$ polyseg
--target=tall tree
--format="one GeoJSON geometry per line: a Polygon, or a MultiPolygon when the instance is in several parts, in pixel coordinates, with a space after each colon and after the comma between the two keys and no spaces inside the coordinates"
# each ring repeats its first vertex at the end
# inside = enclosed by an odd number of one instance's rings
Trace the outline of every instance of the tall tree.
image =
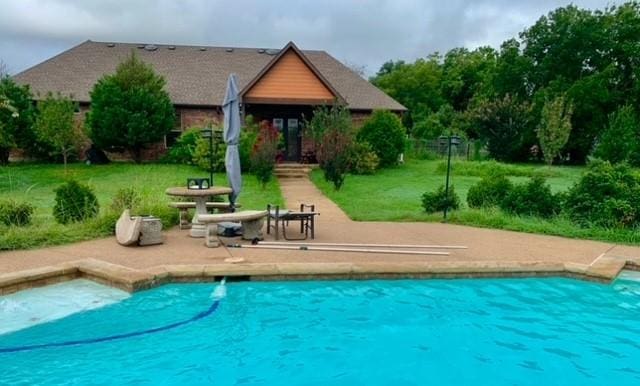
{"type": "Polygon", "coordinates": [[[528,147],[532,144],[530,139],[533,133],[530,111],[532,107],[526,102],[519,102],[509,94],[500,99],[487,99],[479,100],[472,109],[468,110],[469,121],[475,128],[480,138],[486,142],[487,148],[491,156],[500,161],[520,161],[526,159],[528,147]]]}
{"type": "Polygon", "coordinates": [[[173,106],[168,94],[164,89],[165,81],[163,77],[155,73],[150,65],[146,64],[133,53],[117,67],[115,74],[105,76],[98,81],[91,92],[91,109],[87,117],[90,138],[96,146],[106,149],[123,148],[129,151],[136,162],[140,162],[143,149],[150,144],[160,141],[173,127],[175,122],[173,106]]]}
{"type": "Polygon", "coordinates": [[[545,161],[549,165],[553,164],[554,159],[560,155],[560,152],[567,142],[572,129],[571,124],[571,117],[573,108],[570,102],[567,101],[565,96],[560,96],[546,102],[542,108],[541,117],[537,130],[537,134],[541,147],[545,161]]]}
{"type": "Polygon", "coordinates": [[[441,92],[442,70],[439,60],[439,56],[433,55],[425,59],[418,59],[414,63],[408,64],[401,61],[385,63],[376,76],[371,78],[371,82],[397,100],[409,109],[409,113],[403,116],[403,120],[406,127],[412,128],[415,122],[425,119],[430,114],[438,110],[444,102],[441,92]]]}
{"type": "Polygon", "coordinates": [[[41,141],[50,144],[53,154],[58,154],[62,156],[65,170],[66,172],[68,159],[71,154],[78,149],[84,139],[82,131],[79,124],[74,117],[76,105],[71,99],[60,95],[55,96],[49,92],[45,98],[37,103],[38,114],[35,126],[36,131],[41,141]]]}
{"type": "Polygon", "coordinates": [[[31,101],[32,96],[28,86],[21,86],[16,84],[12,79],[6,75],[0,79],[0,98],[3,102],[4,108],[0,108],[0,166],[8,163],[11,150],[17,147],[22,149],[29,150],[34,149],[38,146],[32,127],[34,119],[34,109],[31,101]]]}

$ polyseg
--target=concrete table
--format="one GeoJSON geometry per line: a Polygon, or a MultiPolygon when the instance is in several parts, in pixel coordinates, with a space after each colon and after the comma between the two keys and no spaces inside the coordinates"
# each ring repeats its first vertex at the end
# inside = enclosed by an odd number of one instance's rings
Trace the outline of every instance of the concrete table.
{"type": "Polygon", "coordinates": [[[195,213],[192,219],[192,226],[190,232],[190,236],[196,238],[205,238],[205,225],[197,221],[199,214],[207,214],[207,210],[206,203],[209,197],[221,195],[227,195],[232,193],[232,189],[228,187],[218,186],[206,189],[189,189],[185,187],[175,187],[167,188],[165,192],[167,195],[181,197],[186,197],[192,199],[196,204],[196,208],[195,213]]]}

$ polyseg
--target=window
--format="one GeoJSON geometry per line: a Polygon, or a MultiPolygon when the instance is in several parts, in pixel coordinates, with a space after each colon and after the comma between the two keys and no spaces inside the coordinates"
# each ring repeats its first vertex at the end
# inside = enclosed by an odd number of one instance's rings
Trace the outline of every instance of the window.
{"type": "Polygon", "coordinates": [[[175,130],[171,130],[166,136],[165,134],[165,148],[168,149],[172,147],[176,142],[182,133],[182,131],[175,130]]]}
{"type": "Polygon", "coordinates": [[[273,127],[277,129],[279,132],[283,132],[284,122],[283,118],[274,118],[273,121],[273,127]]]}

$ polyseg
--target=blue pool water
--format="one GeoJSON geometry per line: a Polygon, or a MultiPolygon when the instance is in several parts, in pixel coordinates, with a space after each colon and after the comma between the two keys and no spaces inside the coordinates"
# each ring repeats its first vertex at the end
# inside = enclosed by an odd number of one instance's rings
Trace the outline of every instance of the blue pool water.
{"type": "MultiPolygon", "coordinates": [[[[227,284],[227,295],[212,314],[174,329],[107,342],[0,354],[0,384],[15,385],[51,384],[192,385],[468,385],[640,385],[640,282],[621,280],[609,286],[566,279],[475,279],[471,280],[273,282],[248,282],[227,284]]],[[[211,307],[213,284],[178,284],[141,292],[120,302],[0,336],[0,348],[95,338],[143,330],[187,320],[211,307]]]]}

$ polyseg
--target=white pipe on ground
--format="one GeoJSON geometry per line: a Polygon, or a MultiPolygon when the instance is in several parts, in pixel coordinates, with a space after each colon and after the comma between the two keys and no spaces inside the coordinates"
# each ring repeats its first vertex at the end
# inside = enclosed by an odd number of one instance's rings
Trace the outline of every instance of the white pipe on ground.
{"type": "Polygon", "coordinates": [[[257,245],[274,245],[307,246],[318,246],[349,247],[356,247],[389,248],[416,249],[467,249],[467,246],[443,245],[428,245],[406,244],[379,244],[357,243],[329,243],[313,242],[309,243],[299,242],[290,242],[268,241],[259,241],[257,245]]]}
{"type": "Polygon", "coordinates": [[[442,255],[446,256],[451,254],[449,252],[427,251],[396,250],[390,249],[380,249],[356,248],[319,247],[302,245],[301,246],[275,245],[262,245],[240,244],[228,244],[227,247],[232,248],[264,249],[287,250],[316,251],[346,252],[365,253],[392,254],[419,255],[442,255]]]}

